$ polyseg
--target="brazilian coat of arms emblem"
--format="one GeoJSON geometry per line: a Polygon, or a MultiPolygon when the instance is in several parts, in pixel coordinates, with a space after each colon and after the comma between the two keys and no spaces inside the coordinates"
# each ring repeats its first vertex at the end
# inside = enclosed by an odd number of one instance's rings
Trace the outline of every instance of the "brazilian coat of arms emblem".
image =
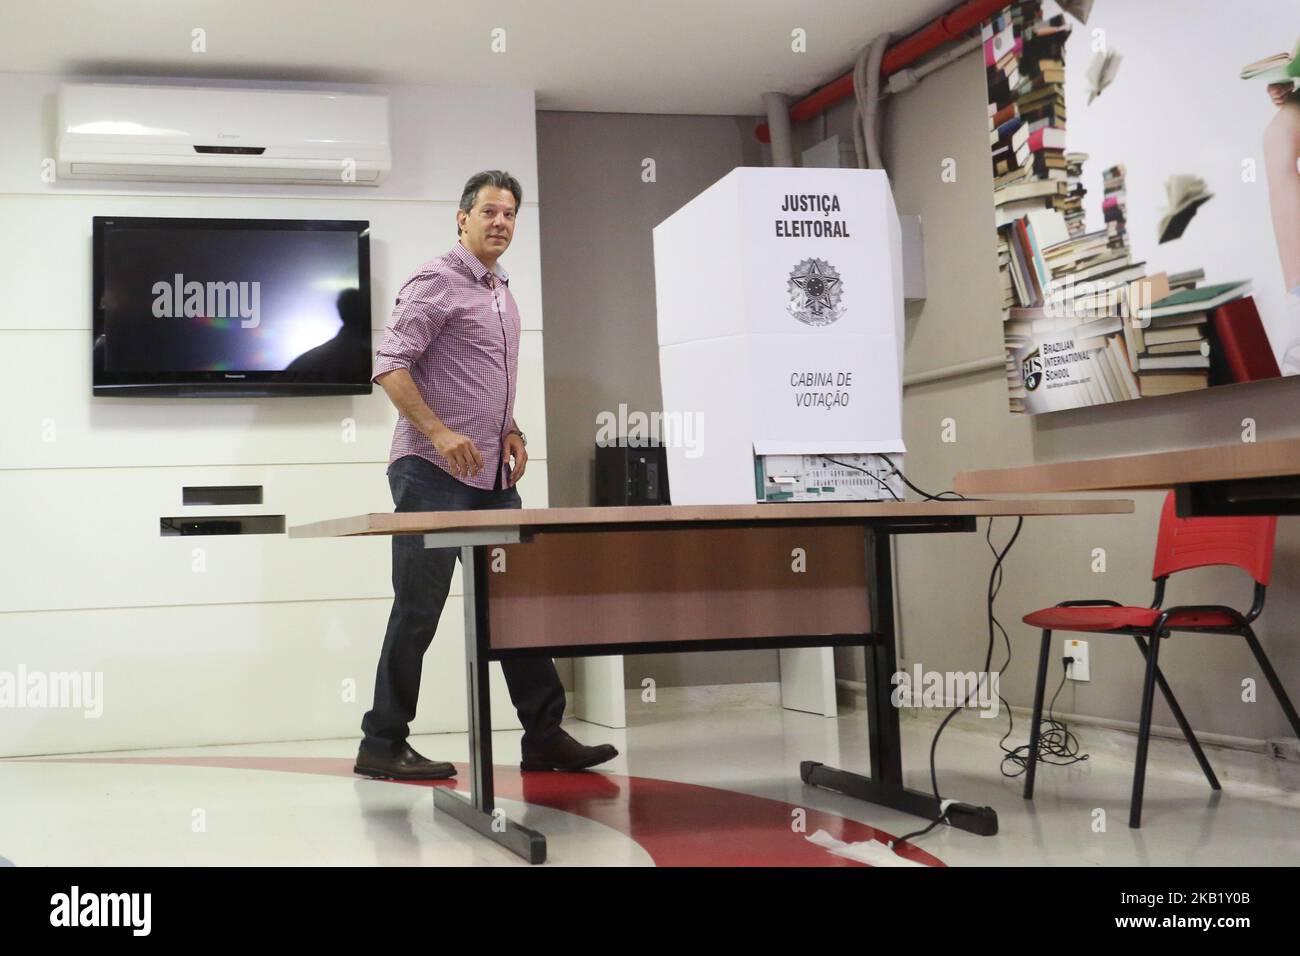
{"type": "Polygon", "coordinates": [[[800,261],[791,271],[787,285],[789,296],[787,311],[798,321],[811,326],[826,326],[840,319],[847,310],[841,302],[843,283],[838,273],[830,263],[820,258],[810,258],[800,261]]]}

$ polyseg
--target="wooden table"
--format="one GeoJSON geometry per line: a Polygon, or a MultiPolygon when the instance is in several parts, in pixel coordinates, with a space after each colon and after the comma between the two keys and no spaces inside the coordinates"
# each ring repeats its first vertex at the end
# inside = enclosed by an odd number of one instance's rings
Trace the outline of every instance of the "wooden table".
{"type": "MultiPolygon", "coordinates": [[[[792,647],[861,646],[865,650],[868,691],[869,777],[804,760],[799,767],[803,781],[934,820],[941,812],[934,795],[904,788],[898,712],[890,703],[896,664],[890,535],[975,531],[977,517],[1124,514],[1133,512],[1133,501],[1092,499],[779,504],[532,509],[366,514],[292,527],[289,538],[422,534],[426,547],[459,547],[463,564],[471,800],[445,788],[434,788],[435,806],[534,863],[546,860],[545,836],[503,817],[494,804],[488,662],[527,655],[558,657],[792,647]]],[[[954,825],[979,833],[996,833],[996,815],[991,808],[968,808],[969,812],[952,814],[954,825]]]]}
{"type": "Polygon", "coordinates": [[[963,494],[1015,494],[1065,492],[1175,489],[1178,516],[1241,515],[1300,515],[1300,437],[1133,455],[1059,462],[1013,468],[960,472],[956,475],[953,488],[963,494]]]}

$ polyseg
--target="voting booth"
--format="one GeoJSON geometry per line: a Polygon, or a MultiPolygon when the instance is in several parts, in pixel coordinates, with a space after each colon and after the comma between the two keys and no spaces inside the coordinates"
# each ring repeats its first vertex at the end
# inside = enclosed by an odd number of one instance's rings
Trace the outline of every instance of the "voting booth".
{"type": "MultiPolygon", "coordinates": [[[[878,454],[885,453],[901,468],[901,386],[903,359],[903,281],[900,225],[886,174],[878,169],[735,168],[653,230],[663,428],[673,505],[749,504],[770,501],[890,500],[904,497],[903,481],[878,454]]],[[[830,648],[780,650],[782,706],[832,717],[837,714],[834,658],[830,648]]]]}
{"type": "Polygon", "coordinates": [[[737,167],[655,228],[653,236],[664,432],[672,504],[739,504],[779,500],[869,500],[903,498],[903,483],[876,454],[902,454],[901,387],[903,352],[903,287],[900,227],[887,176],[881,170],[737,167]]]}

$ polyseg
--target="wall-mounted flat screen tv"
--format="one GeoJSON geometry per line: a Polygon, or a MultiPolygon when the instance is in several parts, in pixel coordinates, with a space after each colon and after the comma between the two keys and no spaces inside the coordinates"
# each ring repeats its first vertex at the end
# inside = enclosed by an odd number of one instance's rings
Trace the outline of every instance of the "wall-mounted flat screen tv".
{"type": "Polygon", "coordinates": [[[93,395],[102,396],[235,397],[371,393],[372,350],[369,275],[369,223],[365,221],[98,217],[93,218],[93,395]]]}

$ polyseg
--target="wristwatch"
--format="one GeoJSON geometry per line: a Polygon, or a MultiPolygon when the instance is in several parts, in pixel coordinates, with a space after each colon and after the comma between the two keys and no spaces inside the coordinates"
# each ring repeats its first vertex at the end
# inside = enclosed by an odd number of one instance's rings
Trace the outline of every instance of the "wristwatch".
{"type": "Polygon", "coordinates": [[[516,428],[506,434],[515,434],[519,436],[522,443],[526,449],[527,443],[526,437],[523,432],[516,428]]]}

